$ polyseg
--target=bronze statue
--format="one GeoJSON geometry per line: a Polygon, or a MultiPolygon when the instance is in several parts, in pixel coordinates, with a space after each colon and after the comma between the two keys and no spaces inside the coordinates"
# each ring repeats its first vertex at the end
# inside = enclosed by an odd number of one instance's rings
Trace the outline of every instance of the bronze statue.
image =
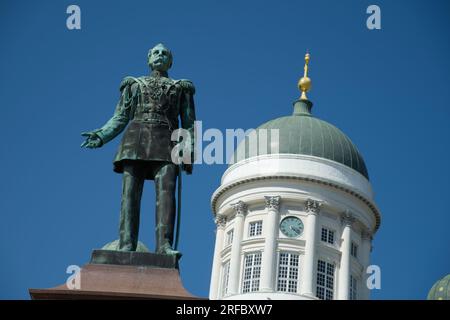
{"type": "Polygon", "coordinates": [[[179,118],[181,122],[181,127],[189,131],[193,145],[195,113],[193,96],[195,92],[193,84],[188,80],[174,80],[169,77],[167,72],[172,65],[173,58],[170,50],[160,43],[148,51],[148,64],[152,71],[150,75],[137,78],[131,77],[125,77],[120,86],[121,96],[113,116],[102,128],[81,134],[86,138],[81,147],[98,148],[114,138],[124,130],[128,123],[128,127],[124,134],[116,156],[113,163],[115,172],[123,173],[119,247],[119,251],[136,251],[138,239],[141,197],[145,180],[154,180],[156,192],[156,253],[172,255],[182,255],[172,248],[174,234],[175,212],[175,195],[176,183],[180,168],[188,174],[192,173],[194,146],[191,144],[191,161],[180,166],[173,162],[171,156],[172,150],[177,143],[171,139],[172,132],[179,127],[179,118]]]}

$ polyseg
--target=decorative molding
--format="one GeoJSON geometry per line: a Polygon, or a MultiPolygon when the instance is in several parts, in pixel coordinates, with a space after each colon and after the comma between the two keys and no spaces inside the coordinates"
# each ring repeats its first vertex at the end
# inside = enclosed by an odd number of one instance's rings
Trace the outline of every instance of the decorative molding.
{"type": "Polygon", "coordinates": [[[215,219],[215,223],[217,227],[222,227],[222,228],[226,226],[227,218],[226,216],[220,215],[216,215],[215,219]]]}
{"type": "Polygon", "coordinates": [[[338,263],[341,259],[342,253],[339,248],[335,245],[331,245],[321,242],[316,247],[316,252],[319,256],[326,257],[326,259],[330,260],[331,261],[336,261],[336,266],[340,265],[338,263]]]}
{"type": "Polygon", "coordinates": [[[304,177],[289,175],[268,175],[266,176],[261,176],[243,179],[239,181],[235,182],[219,187],[219,189],[215,191],[212,197],[211,204],[212,211],[215,213],[217,212],[216,207],[217,202],[220,196],[222,196],[224,193],[237,186],[257,181],[266,180],[277,180],[281,179],[292,180],[296,180],[314,183],[331,187],[340,190],[349,194],[355,197],[360,200],[369,207],[374,215],[376,221],[376,225],[373,232],[377,231],[381,223],[381,216],[376,206],[369,200],[366,197],[355,191],[338,184],[318,179],[308,177],[304,177]]]}
{"type": "Polygon", "coordinates": [[[243,201],[239,201],[236,203],[230,205],[235,209],[236,215],[245,215],[247,211],[248,207],[243,201]]]}
{"type": "Polygon", "coordinates": [[[323,204],[321,202],[308,198],[305,203],[305,211],[309,213],[318,214],[323,204]]]}
{"type": "Polygon", "coordinates": [[[264,252],[264,250],[265,238],[261,237],[257,237],[259,238],[251,238],[243,239],[241,242],[241,249],[249,252],[253,250],[264,252]]]}
{"type": "Polygon", "coordinates": [[[305,239],[301,239],[283,238],[278,238],[278,243],[277,252],[282,251],[296,251],[303,252],[303,254],[305,250],[306,240],[305,239]],[[287,247],[283,247],[284,244],[287,247]],[[280,250],[280,246],[282,246],[281,248],[280,250]]]}
{"type": "Polygon", "coordinates": [[[265,204],[266,208],[270,210],[271,209],[278,211],[279,211],[280,202],[281,198],[280,196],[265,196],[265,204]]]}
{"type": "Polygon", "coordinates": [[[222,262],[226,260],[230,260],[231,258],[231,253],[232,245],[227,245],[220,251],[220,255],[222,260],[222,262]]]}
{"type": "Polygon", "coordinates": [[[348,210],[347,210],[341,214],[341,221],[344,226],[348,226],[351,227],[354,223],[356,220],[356,219],[352,213],[348,210]]]}

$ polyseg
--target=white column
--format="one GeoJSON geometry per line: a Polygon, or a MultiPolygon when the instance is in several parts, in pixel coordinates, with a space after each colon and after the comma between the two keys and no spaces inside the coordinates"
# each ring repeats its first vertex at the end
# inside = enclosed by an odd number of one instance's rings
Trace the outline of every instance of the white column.
{"type": "Polygon", "coordinates": [[[362,282],[360,287],[361,289],[361,294],[360,299],[369,300],[370,298],[370,291],[368,287],[367,286],[367,281],[368,275],[366,272],[368,267],[370,263],[371,243],[372,238],[369,231],[363,231],[361,234],[362,243],[361,246],[361,262],[363,266],[362,282]]]}
{"type": "Polygon", "coordinates": [[[343,230],[341,240],[341,258],[339,271],[338,286],[338,293],[337,298],[340,300],[349,300],[350,276],[350,261],[351,239],[351,227],[354,219],[348,212],[342,215],[343,230]]]}
{"type": "Polygon", "coordinates": [[[244,202],[240,201],[232,205],[235,209],[236,213],[234,220],[234,231],[232,247],[231,251],[229,281],[229,295],[239,294],[239,286],[241,257],[241,244],[243,235],[244,219],[245,214],[247,209],[247,205],[244,202]]]}
{"type": "Polygon", "coordinates": [[[263,226],[265,238],[264,250],[262,259],[261,282],[261,291],[270,292],[274,292],[274,286],[276,270],[276,245],[278,233],[279,208],[280,200],[280,196],[266,196],[265,200],[267,212],[267,217],[263,226]]]}
{"type": "Polygon", "coordinates": [[[314,291],[314,285],[315,263],[316,257],[315,253],[316,249],[317,225],[317,217],[321,208],[322,204],[319,202],[311,199],[307,199],[305,206],[305,210],[308,214],[305,229],[305,238],[306,242],[305,247],[305,255],[303,263],[303,275],[301,275],[301,294],[306,296],[315,297],[314,291]]]}
{"type": "Polygon", "coordinates": [[[220,277],[222,264],[221,253],[223,248],[224,236],[224,231],[226,224],[226,217],[220,215],[216,215],[215,222],[217,226],[216,233],[216,237],[214,253],[212,270],[210,286],[210,291],[209,296],[210,300],[216,300],[220,296],[219,292],[220,288],[221,278],[220,277]]]}

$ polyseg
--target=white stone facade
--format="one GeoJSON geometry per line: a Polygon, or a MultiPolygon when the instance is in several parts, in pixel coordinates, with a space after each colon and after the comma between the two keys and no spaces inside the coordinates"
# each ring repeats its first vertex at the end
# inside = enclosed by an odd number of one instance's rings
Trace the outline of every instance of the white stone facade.
{"type": "Polygon", "coordinates": [[[369,181],[359,173],[339,163],[326,159],[302,155],[280,154],[254,157],[232,165],[223,175],[221,185],[212,196],[212,207],[216,218],[217,230],[210,289],[210,299],[317,299],[321,298],[342,299],[369,299],[369,291],[365,285],[371,247],[371,239],[380,224],[380,215],[373,199],[373,195],[369,181]],[[280,231],[279,224],[286,217],[298,217],[305,228],[298,237],[288,237],[280,231]]]}

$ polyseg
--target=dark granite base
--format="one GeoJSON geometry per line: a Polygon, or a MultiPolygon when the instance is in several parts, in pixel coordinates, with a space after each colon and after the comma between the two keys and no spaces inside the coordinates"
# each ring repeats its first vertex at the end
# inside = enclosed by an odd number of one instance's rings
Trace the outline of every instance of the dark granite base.
{"type": "Polygon", "coordinates": [[[178,260],[177,256],[142,252],[127,252],[123,251],[101,250],[93,250],[90,263],[93,264],[125,265],[134,266],[145,266],[161,268],[173,268],[178,269],[178,260]]]}

